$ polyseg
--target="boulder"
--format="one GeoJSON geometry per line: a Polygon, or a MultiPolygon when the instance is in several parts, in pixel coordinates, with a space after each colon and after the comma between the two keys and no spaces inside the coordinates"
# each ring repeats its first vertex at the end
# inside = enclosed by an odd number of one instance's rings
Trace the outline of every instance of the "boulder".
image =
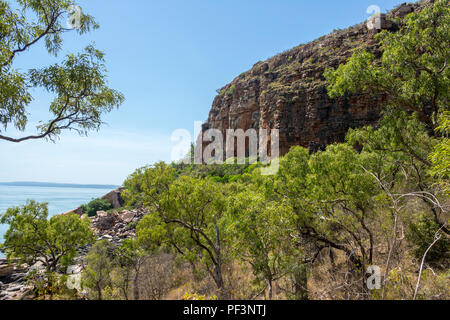
{"type": "Polygon", "coordinates": [[[414,7],[412,5],[405,3],[404,3],[392,11],[392,15],[395,17],[403,18],[404,17],[408,14],[414,11],[414,7]]]}
{"type": "Polygon", "coordinates": [[[104,211],[99,211],[98,213],[97,211],[97,215],[93,220],[93,226],[98,229],[101,230],[109,230],[113,228],[118,218],[116,213],[108,213],[104,211]]]}
{"type": "Polygon", "coordinates": [[[112,191],[100,198],[101,199],[105,199],[109,201],[112,205],[114,209],[122,208],[123,207],[125,202],[124,201],[121,196],[121,194],[124,189],[125,188],[119,188],[117,189],[112,191]]]}
{"type": "Polygon", "coordinates": [[[83,213],[83,209],[80,207],[77,208],[73,210],[71,210],[67,212],[63,213],[63,215],[74,214],[82,215],[83,213]]]}
{"type": "Polygon", "coordinates": [[[119,217],[123,222],[128,224],[132,222],[136,215],[135,212],[131,211],[126,211],[126,210],[122,212],[119,217]]]}
{"type": "Polygon", "coordinates": [[[3,264],[4,265],[0,265],[0,279],[2,279],[10,276],[14,271],[14,267],[13,265],[3,264]]]}

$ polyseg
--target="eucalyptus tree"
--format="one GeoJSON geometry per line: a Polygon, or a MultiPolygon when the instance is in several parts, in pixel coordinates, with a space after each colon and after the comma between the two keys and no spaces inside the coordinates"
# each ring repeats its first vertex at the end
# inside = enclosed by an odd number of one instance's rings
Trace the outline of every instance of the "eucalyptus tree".
{"type": "Polygon", "coordinates": [[[104,54],[92,45],[87,46],[82,52],[75,54],[67,54],[64,60],[49,66],[24,71],[18,64],[17,58],[43,43],[48,54],[55,56],[63,50],[63,34],[73,32],[81,35],[99,27],[94,18],[84,12],[71,0],[18,0],[12,5],[5,1],[0,1],[0,65],[0,139],[15,143],[36,139],[46,139],[53,141],[65,130],[74,131],[85,136],[90,130],[98,130],[102,124],[102,116],[123,102],[124,98],[121,93],[108,87],[104,62],[104,54]],[[6,134],[7,128],[12,127],[19,132],[26,131],[30,112],[30,104],[33,99],[32,93],[37,88],[47,91],[55,97],[49,105],[50,119],[40,121],[35,134],[18,137],[18,133],[12,136],[6,134]]]}
{"type": "Polygon", "coordinates": [[[105,295],[104,293],[105,289],[110,288],[112,285],[111,273],[113,269],[113,259],[112,254],[114,249],[111,243],[107,240],[102,240],[96,242],[84,259],[86,266],[82,274],[81,284],[84,289],[87,289],[88,293],[90,299],[99,300],[103,300],[105,295]]]}
{"type": "Polygon", "coordinates": [[[267,296],[270,301],[273,297],[273,286],[274,282],[291,273],[292,267],[297,259],[301,259],[301,251],[296,250],[290,243],[290,236],[293,231],[294,221],[290,205],[281,201],[276,201],[269,199],[261,192],[253,188],[247,188],[236,195],[230,196],[229,201],[228,215],[230,220],[230,230],[233,234],[234,244],[233,249],[235,255],[239,261],[245,262],[250,264],[257,281],[264,284],[267,289],[267,296]]]}
{"type": "MultiPolygon", "coordinates": [[[[382,118],[377,128],[367,128],[351,130],[347,138],[352,145],[386,158],[397,168],[396,174],[402,171],[406,173],[408,184],[395,192],[419,197],[429,207],[432,219],[442,227],[445,233],[450,234],[447,220],[439,203],[448,198],[449,160],[450,154],[448,145],[449,101],[450,72],[448,66],[450,54],[450,8],[447,0],[437,0],[424,3],[420,9],[398,21],[399,30],[395,32],[385,30],[375,36],[383,52],[381,59],[366,51],[356,51],[348,61],[334,70],[329,70],[324,74],[329,82],[328,92],[332,98],[351,92],[363,92],[371,94],[381,94],[385,99],[386,107],[383,111],[382,118]]],[[[391,179],[390,185],[401,180],[391,179]]]]}
{"type": "Polygon", "coordinates": [[[150,252],[161,246],[170,246],[185,258],[192,263],[198,262],[203,265],[214,281],[222,298],[227,296],[224,286],[223,267],[225,261],[224,248],[227,239],[225,210],[225,186],[208,178],[204,179],[198,179],[187,176],[179,176],[174,168],[163,163],[159,163],[153,166],[141,168],[131,175],[124,184],[126,188],[123,194],[127,204],[139,205],[148,209],[150,213],[137,226],[138,237],[137,242],[150,252]]]}
{"type": "MultiPolygon", "coordinates": [[[[309,269],[324,252],[329,252],[332,267],[335,268],[333,251],[341,252],[348,262],[348,270],[356,282],[356,286],[364,293],[365,289],[364,274],[368,266],[372,265],[376,258],[375,249],[377,238],[376,225],[380,204],[376,200],[381,191],[373,177],[363,168],[367,167],[371,169],[379,167],[380,160],[367,153],[359,153],[347,144],[336,144],[328,146],[326,150],[310,155],[308,151],[301,147],[294,147],[280,162],[280,170],[273,183],[273,194],[278,196],[280,200],[288,202],[295,217],[294,224],[295,232],[292,232],[291,241],[292,246],[303,249],[303,268],[309,269]]],[[[296,297],[304,299],[308,297],[307,287],[308,279],[308,272],[296,274],[295,281],[298,287],[296,297]]],[[[345,286],[352,286],[349,282],[345,286]]]]}
{"type": "Polygon", "coordinates": [[[0,216],[0,223],[10,225],[4,236],[5,241],[0,245],[0,249],[6,253],[7,257],[11,259],[16,258],[31,265],[36,262],[42,262],[49,272],[53,272],[63,267],[70,266],[77,253],[77,249],[92,243],[94,239],[89,220],[81,218],[76,214],[58,215],[48,219],[48,208],[46,203],[38,203],[29,200],[26,204],[20,207],[9,208],[4,214],[0,216]]]}

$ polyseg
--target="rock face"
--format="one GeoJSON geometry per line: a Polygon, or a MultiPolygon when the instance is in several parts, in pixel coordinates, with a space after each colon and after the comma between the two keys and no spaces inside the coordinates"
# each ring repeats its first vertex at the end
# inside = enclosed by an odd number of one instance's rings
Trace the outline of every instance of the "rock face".
{"type": "Polygon", "coordinates": [[[219,95],[214,99],[207,122],[203,125],[202,130],[219,129],[225,138],[227,129],[280,129],[280,154],[284,155],[293,146],[301,146],[316,149],[335,142],[343,142],[348,129],[374,124],[378,121],[383,103],[383,97],[357,94],[349,95],[336,99],[330,99],[327,93],[327,83],[323,75],[325,69],[331,67],[335,68],[346,61],[352,54],[352,50],[356,48],[366,49],[377,56],[381,55],[373,35],[382,29],[395,29],[396,25],[390,19],[397,17],[401,18],[418,8],[418,4],[409,5],[403,4],[387,15],[381,15],[366,23],[357,25],[344,30],[338,31],[307,44],[301,45],[278,55],[264,62],[257,62],[252,69],[240,75],[229,84],[219,90],[219,95]]]}
{"type": "Polygon", "coordinates": [[[6,259],[0,258],[0,300],[17,300],[24,299],[27,295],[30,289],[26,282],[26,277],[29,270],[28,266],[16,264],[17,263],[9,263],[6,259]]]}
{"type": "Polygon", "coordinates": [[[125,188],[119,188],[115,190],[114,190],[100,198],[101,199],[105,199],[109,201],[112,205],[114,210],[122,207],[124,206],[124,201],[121,196],[121,194],[124,189],[125,188]]]}
{"type": "MultiPolygon", "coordinates": [[[[109,201],[112,205],[113,210],[114,209],[118,209],[123,207],[125,203],[126,202],[122,199],[121,194],[124,189],[124,188],[121,187],[108,193],[100,198],[101,199],[105,199],[109,201]]],[[[80,215],[84,214],[82,206],[75,209],[62,214],[70,214],[74,213],[80,215]]]]}

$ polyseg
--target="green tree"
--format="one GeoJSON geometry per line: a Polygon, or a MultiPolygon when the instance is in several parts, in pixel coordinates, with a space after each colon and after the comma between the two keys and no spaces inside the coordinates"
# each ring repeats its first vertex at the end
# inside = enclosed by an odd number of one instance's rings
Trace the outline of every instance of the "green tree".
{"type": "Polygon", "coordinates": [[[223,276],[223,266],[225,262],[224,251],[224,245],[227,238],[226,229],[226,219],[224,214],[225,208],[225,199],[221,185],[209,179],[196,179],[189,177],[181,177],[170,186],[167,197],[165,197],[161,203],[163,208],[162,215],[165,222],[176,227],[175,233],[178,233],[178,238],[182,240],[179,247],[185,250],[188,256],[196,256],[203,264],[215,282],[221,296],[226,298],[223,276]],[[187,237],[192,243],[185,241],[187,237]]]}
{"type": "Polygon", "coordinates": [[[209,178],[203,179],[197,179],[187,176],[179,177],[174,168],[163,163],[159,163],[152,167],[142,168],[129,177],[125,183],[126,189],[123,193],[127,203],[139,203],[150,210],[150,216],[142,221],[138,226],[139,240],[151,247],[158,243],[172,246],[184,257],[191,262],[200,261],[205,267],[215,282],[220,292],[225,295],[224,288],[224,283],[222,271],[224,262],[223,251],[223,244],[225,240],[224,197],[222,185],[213,181],[209,178]]]}
{"type": "Polygon", "coordinates": [[[82,274],[82,287],[87,288],[91,299],[102,300],[104,296],[104,290],[111,287],[111,278],[110,274],[113,268],[112,255],[113,249],[109,241],[105,240],[102,240],[95,243],[84,260],[86,267],[82,274]]]}
{"type": "Polygon", "coordinates": [[[106,199],[94,199],[87,204],[81,206],[83,213],[87,214],[90,217],[96,216],[97,212],[100,211],[104,211],[109,210],[113,208],[111,202],[106,199]]]}
{"type": "Polygon", "coordinates": [[[443,191],[450,195],[450,141],[449,137],[450,133],[450,112],[445,110],[439,119],[439,126],[437,129],[442,135],[443,137],[435,147],[429,158],[432,164],[431,175],[437,179],[439,183],[442,187],[443,191]]]}
{"type": "Polygon", "coordinates": [[[130,270],[133,271],[133,290],[134,300],[139,300],[140,298],[139,282],[141,269],[149,254],[143,247],[139,245],[139,241],[135,239],[128,239],[123,241],[120,247],[116,249],[115,254],[117,258],[125,273],[128,274],[130,270]]]}
{"type": "MultiPolygon", "coordinates": [[[[374,240],[374,235],[368,223],[374,216],[373,197],[380,191],[371,176],[364,171],[363,167],[365,163],[364,155],[360,155],[350,146],[343,144],[329,146],[326,150],[310,156],[306,149],[299,147],[292,148],[290,152],[280,161],[280,171],[275,180],[273,188],[275,194],[289,202],[295,217],[296,236],[292,238],[292,245],[299,248],[303,248],[304,255],[303,268],[314,261],[323,250],[328,248],[339,251],[345,254],[350,262],[349,269],[363,284],[362,270],[373,262],[374,240]]],[[[306,287],[306,272],[300,272],[296,280],[298,288],[296,296],[306,298],[308,294],[300,289],[306,287]]]]}
{"type": "Polygon", "coordinates": [[[229,214],[232,221],[230,229],[233,232],[235,241],[233,249],[237,257],[242,261],[248,262],[251,266],[258,282],[266,283],[268,298],[270,301],[273,296],[273,282],[288,274],[293,260],[301,259],[299,251],[295,252],[290,244],[290,234],[294,231],[292,228],[294,224],[292,220],[293,216],[290,206],[282,202],[267,200],[263,193],[255,191],[246,190],[229,198],[229,214]]]}
{"type": "Polygon", "coordinates": [[[77,215],[73,214],[63,215],[57,215],[48,220],[48,209],[46,203],[37,203],[34,201],[28,201],[25,205],[8,209],[1,217],[0,223],[5,224],[9,224],[9,228],[5,234],[5,240],[1,247],[2,251],[6,252],[8,258],[18,258],[29,264],[39,261],[45,265],[48,271],[56,271],[59,267],[70,265],[77,253],[77,248],[85,246],[93,242],[93,237],[89,219],[82,219],[77,215]]]}
{"type": "MultiPolygon", "coordinates": [[[[381,59],[376,59],[374,55],[365,51],[356,51],[347,63],[340,66],[335,70],[327,70],[325,76],[329,82],[329,96],[336,97],[351,92],[362,92],[372,94],[380,94],[385,98],[386,104],[382,119],[377,129],[371,128],[351,130],[348,137],[350,143],[387,159],[396,168],[408,172],[408,186],[403,186],[403,190],[395,191],[416,196],[427,204],[436,222],[442,226],[445,233],[450,234],[438,198],[442,192],[436,185],[436,181],[446,191],[448,187],[448,133],[445,129],[448,117],[450,73],[448,66],[448,61],[450,54],[450,8],[445,0],[426,3],[422,9],[409,15],[400,23],[398,32],[383,31],[376,36],[383,53],[381,59]]],[[[382,186],[392,185],[393,179],[390,183],[379,181],[382,186]]]]}
{"type": "MultiPolygon", "coordinates": [[[[123,102],[124,98],[122,94],[108,87],[106,79],[106,70],[104,64],[104,54],[90,45],[80,54],[69,54],[62,62],[44,68],[22,71],[15,63],[17,57],[34,47],[40,42],[44,41],[48,53],[55,56],[61,51],[63,42],[63,34],[75,29],[65,27],[67,12],[74,3],[72,0],[17,0],[19,8],[15,10],[5,1],[0,1],[0,13],[2,17],[0,24],[1,35],[0,40],[0,124],[5,132],[8,126],[12,126],[19,131],[25,131],[27,125],[29,112],[29,105],[33,99],[31,92],[36,88],[40,88],[56,96],[49,106],[51,119],[47,121],[41,121],[37,128],[37,134],[16,138],[0,134],[0,139],[17,143],[27,140],[43,138],[54,141],[63,130],[73,130],[80,134],[86,134],[91,130],[98,130],[102,123],[101,116],[123,102]]],[[[80,35],[99,27],[94,18],[81,11],[79,17],[70,17],[78,20],[75,30],[80,35]]]]}
{"type": "MultiPolygon", "coordinates": [[[[413,246],[416,259],[421,260],[428,249],[430,245],[434,241],[436,232],[442,227],[434,221],[429,219],[424,215],[417,220],[409,225],[408,239],[413,246]]],[[[427,254],[427,262],[430,263],[436,264],[441,261],[449,258],[450,248],[450,240],[447,238],[441,238],[429,251],[427,254]]]]}
{"type": "Polygon", "coordinates": [[[160,162],[152,166],[143,167],[138,169],[127,178],[124,183],[125,190],[121,193],[125,201],[127,206],[141,207],[145,205],[150,207],[153,210],[158,210],[159,201],[164,194],[168,189],[171,183],[177,179],[177,174],[174,168],[169,166],[163,162],[160,162]]]}

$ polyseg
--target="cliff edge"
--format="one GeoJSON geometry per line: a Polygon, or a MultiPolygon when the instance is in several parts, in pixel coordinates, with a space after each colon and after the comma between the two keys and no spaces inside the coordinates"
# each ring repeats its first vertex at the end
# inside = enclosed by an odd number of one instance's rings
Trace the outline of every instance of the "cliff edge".
{"type": "Polygon", "coordinates": [[[325,69],[331,67],[335,68],[346,61],[352,54],[353,50],[358,48],[367,50],[381,57],[381,52],[374,38],[375,34],[384,28],[395,32],[398,27],[395,21],[420,8],[422,4],[408,4],[404,3],[389,13],[374,17],[365,22],[347,29],[336,31],[307,44],[298,46],[265,61],[256,63],[251,70],[243,73],[218,91],[219,93],[214,99],[207,122],[202,127],[203,131],[210,129],[220,129],[226,138],[226,129],[280,129],[280,155],[286,154],[293,145],[307,147],[314,151],[328,144],[344,141],[348,129],[376,124],[380,117],[380,111],[383,105],[384,96],[374,96],[359,94],[349,95],[336,99],[329,98],[327,91],[327,82],[323,75],[325,69]]]}

